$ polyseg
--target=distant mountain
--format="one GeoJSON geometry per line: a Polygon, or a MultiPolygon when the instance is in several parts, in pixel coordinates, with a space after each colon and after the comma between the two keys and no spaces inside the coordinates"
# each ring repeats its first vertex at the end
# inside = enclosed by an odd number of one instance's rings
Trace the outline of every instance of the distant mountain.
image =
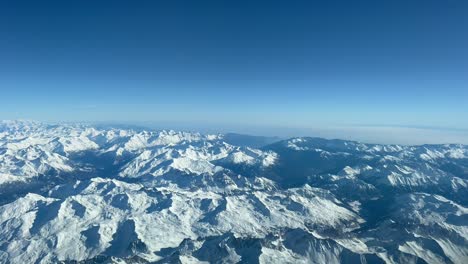
{"type": "Polygon", "coordinates": [[[277,137],[273,137],[255,136],[240,134],[232,133],[228,133],[223,135],[223,140],[227,143],[238,146],[250,147],[255,148],[260,148],[271,144],[277,142],[281,140],[281,138],[277,137]]]}
{"type": "Polygon", "coordinates": [[[98,127],[76,124],[49,124],[21,121],[0,121],[0,263],[264,263],[468,263],[468,147],[463,145],[434,145],[412,146],[364,144],[359,142],[316,138],[294,138],[285,140],[230,134],[210,135],[167,130],[157,131],[139,129],[98,127]]]}

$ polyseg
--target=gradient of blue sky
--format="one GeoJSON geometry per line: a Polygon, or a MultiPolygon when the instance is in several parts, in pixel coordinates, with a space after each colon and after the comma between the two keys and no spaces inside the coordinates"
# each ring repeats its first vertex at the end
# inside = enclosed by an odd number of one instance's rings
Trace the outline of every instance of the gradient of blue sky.
{"type": "Polygon", "coordinates": [[[360,125],[433,127],[453,129],[468,129],[468,2],[460,0],[380,1],[176,1],[19,1],[0,1],[0,119],[25,118],[43,120],[190,122],[195,123],[268,126],[313,127],[360,125]]]}

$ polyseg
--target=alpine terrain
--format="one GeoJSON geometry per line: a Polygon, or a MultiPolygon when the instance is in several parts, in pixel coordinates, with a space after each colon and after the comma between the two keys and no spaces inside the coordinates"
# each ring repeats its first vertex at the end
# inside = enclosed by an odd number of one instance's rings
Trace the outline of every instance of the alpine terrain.
{"type": "Polygon", "coordinates": [[[272,141],[267,138],[227,134],[209,135],[189,132],[163,131],[75,124],[47,124],[30,121],[2,121],[0,125],[0,263],[419,263],[468,263],[468,146],[455,144],[410,146],[366,144],[357,142],[306,137],[272,141]]]}

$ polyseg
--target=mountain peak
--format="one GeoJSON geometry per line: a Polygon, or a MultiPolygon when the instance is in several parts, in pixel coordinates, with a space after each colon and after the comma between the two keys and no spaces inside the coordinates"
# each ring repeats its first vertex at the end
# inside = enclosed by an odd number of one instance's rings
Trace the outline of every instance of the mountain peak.
{"type": "Polygon", "coordinates": [[[468,258],[467,244],[468,225],[465,220],[468,214],[468,147],[463,145],[438,145],[408,146],[367,144],[351,141],[303,137],[270,142],[264,138],[244,136],[208,135],[190,132],[121,129],[69,124],[63,125],[8,121],[0,124],[0,178],[0,262],[11,263],[37,262],[50,263],[73,261],[138,263],[153,262],[275,262],[378,263],[419,262],[436,263],[443,262],[464,263],[468,258]],[[252,146],[262,143],[260,148],[252,146]]]}

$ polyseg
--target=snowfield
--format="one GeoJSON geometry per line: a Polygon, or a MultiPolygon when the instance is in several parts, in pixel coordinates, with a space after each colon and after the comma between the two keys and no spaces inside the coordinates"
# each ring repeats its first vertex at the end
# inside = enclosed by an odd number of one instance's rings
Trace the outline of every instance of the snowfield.
{"type": "Polygon", "coordinates": [[[27,121],[2,121],[0,125],[0,263],[282,263],[468,263],[468,147],[463,145],[434,145],[410,146],[365,144],[352,141],[300,138],[279,141],[262,147],[232,145],[227,136],[184,132],[95,127],[79,124],[49,124],[27,121]]]}

